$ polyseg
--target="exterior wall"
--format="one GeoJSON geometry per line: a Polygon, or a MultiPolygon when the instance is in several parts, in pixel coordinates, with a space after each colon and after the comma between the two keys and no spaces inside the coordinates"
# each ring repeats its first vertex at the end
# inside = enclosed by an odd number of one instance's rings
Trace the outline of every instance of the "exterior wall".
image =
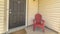
{"type": "Polygon", "coordinates": [[[4,19],[4,13],[5,9],[3,8],[5,8],[4,4],[5,6],[4,1],[5,0],[0,0],[0,34],[4,32],[5,32],[5,27],[3,26],[5,26],[4,22],[5,24],[4,19]]]}
{"type": "Polygon", "coordinates": [[[33,22],[34,17],[38,10],[38,0],[32,1],[34,0],[28,0],[28,12],[27,10],[28,14],[28,20],[27,25],[31,25],[33,22]]]}
{"type": "Polygon", "coordinates": [[[10,0],[0,0],[0,34],[5,33],[7,30],[7,15],[8,9],[7,11],[8,7],[7,8],[8,5],[6,4],[10,2],[6,2],[10,0]]]}
{"type": "Polygon", "coordinates": [[[46,22],[46,26],[58,32],[60,32],[60,0],[38,0],[40,1],[39,4],[39,8],[40,12],[43,16],[43,18],[44,18],[46,22]]]}

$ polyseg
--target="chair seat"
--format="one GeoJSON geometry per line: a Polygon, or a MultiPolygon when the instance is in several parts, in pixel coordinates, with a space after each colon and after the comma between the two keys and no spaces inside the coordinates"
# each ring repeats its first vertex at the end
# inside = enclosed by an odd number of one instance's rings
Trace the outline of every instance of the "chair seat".
{"type": "Polygon", "coordinates": [[[33,24],[37,27],[43,27],[45,25],[43,24],[35,24],[37,23],[33,24]]]}

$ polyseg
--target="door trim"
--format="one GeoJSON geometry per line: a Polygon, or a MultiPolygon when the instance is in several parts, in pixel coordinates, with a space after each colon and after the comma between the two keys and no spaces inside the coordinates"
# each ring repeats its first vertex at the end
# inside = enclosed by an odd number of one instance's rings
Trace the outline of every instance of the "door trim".
{"type": "MultiPolygon", "coordinates": [[[[6,24],[7,22],[6,28],[8,29],[6,29],[8,32],[9,28],[8,30],[9,20],[9,0],[7,0],[7,15],[6,19],[7,17],[6,24]]],[[[28,0],[26,0],[26,17],[25,26],[27,26],[27,20],[28,22],[27,18],[29,17],[27,17],[28,13],[27,15],[28,11],[27,13],[28,9],[28,2],[27,4],[28,0]]]]}
{"type": "Polygon", "coordinates": [[[7,21],[6,19],[7,23],[7,30],[8,32],[8,28],[9,20],[9,0],[7,0],[7,21]]]}

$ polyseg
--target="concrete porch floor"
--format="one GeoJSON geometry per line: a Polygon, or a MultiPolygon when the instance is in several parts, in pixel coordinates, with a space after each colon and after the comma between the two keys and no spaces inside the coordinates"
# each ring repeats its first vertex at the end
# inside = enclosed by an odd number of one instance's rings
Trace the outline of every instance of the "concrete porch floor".
{"type": "Polygon", "coordinates": [[[47,28],[45,28],[45,32],[43,33],[42,29],[36,28],[35,32],[34,30],[33,32],[33,28],[34,27],[30,26],[26,28],[25,28],[27,32],[27,34],[56,34],[58,33],[54,31],[47,28]]]}

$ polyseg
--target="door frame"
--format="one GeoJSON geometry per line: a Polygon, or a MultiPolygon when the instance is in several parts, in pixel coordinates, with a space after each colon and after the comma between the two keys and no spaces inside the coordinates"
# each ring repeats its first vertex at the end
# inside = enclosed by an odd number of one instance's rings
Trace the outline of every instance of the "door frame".
{"type": "MultiPolygon", "coordinates": [[[[7,18],[6,23],[7,23],[6,28],[7,32],[9,29],[8,30],[9,20],[9,0],[7,0],[7,15],[6,20],[7,18]]],[[[25,28],[27,25],[27,23],[28,19],[27,21],[28,15],[28,0],[26,0],[26,17],[25,24],[25,28]]]]}

